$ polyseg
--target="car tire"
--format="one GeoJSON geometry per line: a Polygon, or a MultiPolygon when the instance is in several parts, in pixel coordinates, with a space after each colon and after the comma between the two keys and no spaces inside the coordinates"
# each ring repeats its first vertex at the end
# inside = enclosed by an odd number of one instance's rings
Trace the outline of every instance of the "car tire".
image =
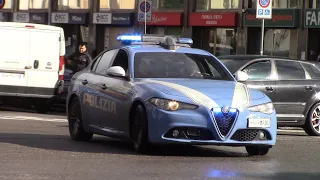
{"type": "Polygon", "coordinates": [[[145,108],[141,105],[137,105],[135,108],[133,116],[133,120],[131,126],[132,138],[134,150],[139,153],[147,153],[150,149],[150,144],[148,138],[148,122],[146,113],[145,108]]]}
{"type": "Polygon", "coordinates": [[[68,109],[68,116],[69,132],[71,139],[77,141],[88,141],[92,139],[93,135],[93,133],[89,133],[85,131],[83,127],[83,123],[81,109],[80,104],[78,98],[73,98],[73,99],[68,109]]]}
{"type": "Polygon", "coordinates": [[[303,128],[306,133],[310,136],[320,136],[320,130],[317,131],[316,128],[320,129],[319,120],[320,122],[320,103],[317,103],[310,109],[303,128]],[[316,127],[315,128],[312,119],[315,117],[319,117],[319,118],[314,121],[318,121],[318,126],[316,127]]]}
{"type": "Polygon", "coordinates": [[[249,156],[253,156],[260,155],[262,156],[268,154],[268,153],[270,149],[270,147],[268,146],[246,146],[246,150],[249,156]]]}

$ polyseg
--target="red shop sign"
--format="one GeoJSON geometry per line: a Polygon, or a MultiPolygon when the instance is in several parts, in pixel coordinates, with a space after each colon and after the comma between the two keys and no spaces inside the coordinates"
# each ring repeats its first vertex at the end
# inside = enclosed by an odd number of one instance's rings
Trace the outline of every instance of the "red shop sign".
{"type": "Polygon", "coordinates": [[[210,13],[191,13],[189,17],[189,25],[192,26],[210,26],[231,27],[237,26],[237,13],[231,12],[214,12],[210,13]]]}
{"type": "MultiPolygon", "coordinates": [[[[152,18],[151,22],[147,22],[147,25],[162,26],[181,26],[182,24],[182,13],[172,12],[153,12],[152,14],[152,18]]],[[[139,22],[139,24],[143,24],[145,22],[139,22]]]]}

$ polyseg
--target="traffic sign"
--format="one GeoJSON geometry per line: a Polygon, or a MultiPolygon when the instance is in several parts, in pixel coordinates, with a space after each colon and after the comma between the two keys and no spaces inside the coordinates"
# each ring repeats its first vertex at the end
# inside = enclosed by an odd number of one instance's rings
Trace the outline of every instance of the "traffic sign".
{"type": "Polygon", "coordinates": [[[272,0],[257,0],[256,14],[256,18],[259,19],[272,19],[272,0]]]}
{"type": "Polygon", "coordinates": [[[0,0],[0,9],[4,9],[3,8],[5,5],[5,0],[0,0]]]}
{"type": "Polygon", "coordinates": [[[152,18],[152,1],[150,0],[139,0],[138,15],[138,21],[140,22],[144,22],[146,20],[148,22],[150,22],[152,18]],[[146,18],[145,20],[145,16],[146,14],[146,18]]]}

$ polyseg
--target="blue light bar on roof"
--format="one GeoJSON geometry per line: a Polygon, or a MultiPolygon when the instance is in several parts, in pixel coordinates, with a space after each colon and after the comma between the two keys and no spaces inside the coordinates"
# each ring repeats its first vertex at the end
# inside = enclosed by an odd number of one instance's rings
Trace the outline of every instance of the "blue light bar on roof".
{"type": "Polygon", "coordinates": [[[191,44],[189,45],[193,44],[193,40],[189,38],[178,38],[177,43],[182,44],[191,44]]]}
{"type": "Polygon", "coordinates": [[[137,42],[142,41],[142,36],[140,35],[121,35],[117,37],[117,40],[120,41],[130,41],[137,42]]]}

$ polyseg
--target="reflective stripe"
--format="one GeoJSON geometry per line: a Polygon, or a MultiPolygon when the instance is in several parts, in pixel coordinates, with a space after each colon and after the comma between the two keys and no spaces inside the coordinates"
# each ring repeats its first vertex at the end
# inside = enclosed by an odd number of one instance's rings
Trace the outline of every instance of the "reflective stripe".
{"type": "Polygon", "coordinates": [[[185,86],[179,85],[178,84],[161,81],[151,80],[143,80],[146,82],[154,83],[164,85],[173,89],[174,89],[183,94],[187,97],[191,99],[192,102],[198,105],[202,105],[208,108],[209,110],[213,108],[214,107],[219,107],[217,103],[209,97],[202,93],[193,89],[189,88],[185,86]]]}
{"type": "Polygon", "coordinates": [[[240,83],[236,83],[236,85],[234,91],[232,103],[232,107],[237,107],[239,108],[250,104],[250,97],[249,90],[245,85],[240,83]]]}

